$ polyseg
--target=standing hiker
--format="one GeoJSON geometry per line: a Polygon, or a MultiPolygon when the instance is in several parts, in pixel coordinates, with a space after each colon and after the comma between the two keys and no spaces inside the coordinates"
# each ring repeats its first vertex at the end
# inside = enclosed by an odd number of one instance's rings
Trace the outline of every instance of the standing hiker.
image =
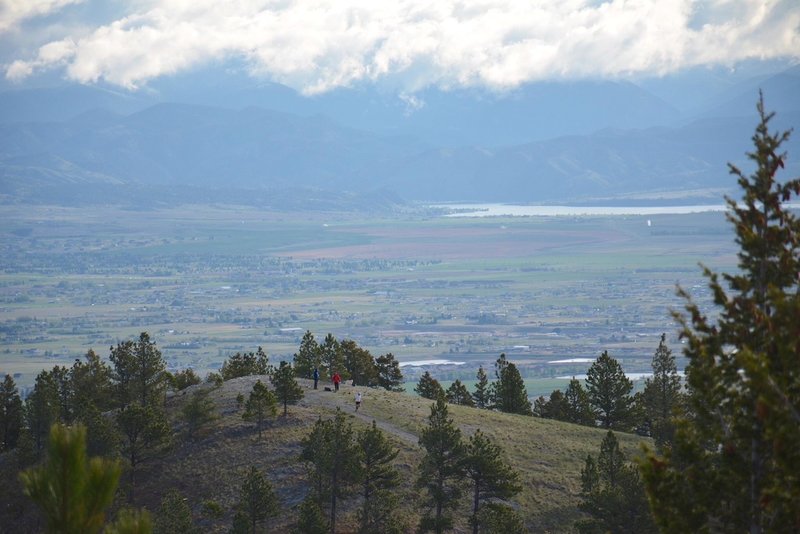
{"type": "Polygon", "coordinates": [[[338,392],[339,388],[339,385],[341,381],[341,378],[338,372],[334,372],[332,379],[334,384],[335,391],[338,392]]]}
{"type": "Polygon", "coordinates": [[[313,387],[315,391],[318,387],[318,382],[320,375],[317,367],[315,367],[313,371],[313,382],[314,384],[313,387]]]}
{"type": "Polygon", "coordinates": [[[355,411],[358,411],[362,401],[362,394],[358,391],[355,396],[355,411]]]}

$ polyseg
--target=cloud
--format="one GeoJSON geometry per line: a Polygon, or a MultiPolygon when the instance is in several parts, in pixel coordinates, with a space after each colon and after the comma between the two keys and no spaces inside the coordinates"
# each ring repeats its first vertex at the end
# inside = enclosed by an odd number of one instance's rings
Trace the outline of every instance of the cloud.
{"type": "MultiPolygon", "coordinates": [[[[244,62],[251,75],[283,83],[310,94],[366,82],[389,80],[407,94],[432,84],[440,87],[475,86],[503,89],[532,81],[557,78],[618,77],[641,74],[663,74],[698,65],[733,64],[742,60],[800,56],[800,9],[795,0],[618,0],[603,2],[588,0],[480,0],[476,1],[430,0],[241,0],[235,3],[212,0],[142,0],[132,3],[126,15],[96,27],[82,27],[42,45],[34,58],[17,58],[6,67],[6,77],[18,81],[44,70],[63,68],[68,78],[83,83],[107,82],[135,90],[155,78],[213,62],[236,59],[244,62]]],[[[49,12],[68,1],[37,2],[49,12]]],[[[25,17],[5,18],[18,26],[25,17]]]]}
{"type": "Polygon", "coordinates": [[[65,6],[82,2],[84,0],[0,0],[0,32],[6,31],[17,26],[23,21],[30,18],[46,15],[59,10],[65,6]]]}

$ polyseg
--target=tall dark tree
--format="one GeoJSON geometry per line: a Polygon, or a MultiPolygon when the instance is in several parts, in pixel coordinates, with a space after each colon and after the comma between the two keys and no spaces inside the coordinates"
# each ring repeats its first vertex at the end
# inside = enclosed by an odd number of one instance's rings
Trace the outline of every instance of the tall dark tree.
{"type": "Polygon", "coordinates": [[[113,367],[112,377],[115,384],[118,407],[123,407],[135,402],[142,407],[155,404],[163,404],[164,391],[166,386],[166,365],[160,351],[147,333],[143,331],[137,341],[126,341],[111,348],[110,360],[113,367]]]}
{"type": "Polygon", "coordinates": [[[295,372],[298,377],[311,378],[314,369],[317,368],[323,377],[327,372],[327,369],[323,368],[320,347],[313,335],[310,331],[306,331],[302,339],[297,353],[293,354],[293,365],[295,372]]]}
{"type": "Polygon", "coordinates": [[[258,525],[267,519],[278,515],[280,508],[279,502],[269,481],[255,466],[251,466],[245,477],[240,491],[239,500],[237,504],[237,512],[247,520],[248,534],[255,534],[259,532],[258,525]]]}
{"type": "Polygon", "coordinates": [[[375,361],[370,352],[358,346],[354,340],[343,340],[340,344],[340,349],[342,353],[345,368],[353,381],[353,385],[362,386],[373,386],[378,384],[378,376],[375,361]]]}
{"type": "Polygon", "coordinates": [[[56,366],[50,371],[50,375],[55,387],[57,399],[58,411],[58,421],[66,425],[72,424],[74,417],[72,383],[70,379],[70,370],[65,366],[56,366]]]}
{"type": "Polygon", "coordinates": [[[399,364],[392,353],[387,353],[376,358],[375,363],[377,375],[378,386],[390,391],[399,392],[405,391],[402,385],[404,381],[402,373],[400,369],[399,364]]]}
{"type": "Polygon", "coordinates": [[[572,378],[564,394],[564,398],[566,405],[567,421],[573,423],[588,426],[595,426],[595,415],[592,409],[588,394],[579,380],[572,378]]]}
{"type": "Polygon", "coordinates": [[[224,362],[220,370],[223,380],[228,380],[239,377],[255,375],[265,375],[269,373],[269,362],[268,357],[264,350],[259,346],[256,352],[242,353],[238,352],[228,357],[224,362]]]}
{"type": "Polygon", "coordinates": [[[169,384],[171,389],[175,391],[182,391],[190,386],[200,384],[202,380],[191,368],[187,368],[169,375],[169,384]]]}
{"type": "Polygon", "coordinates": [[[515,364],[508,362],[505,354],[501,354],[495,365],[495,373],[498,380],[493,384],[494,388],[493,403],[496,409],[503,412],[526,415],[532,415],[532,409],[523,380],[515,364]]]}
{"type": "Polygon", "coordinates": [[[602,427],[605,428],[626,431],[631,429],[633,425],[633,398],[631,394],[633,387],[632,381],[628,379],[617,360],[609,356],[607,351],[604,351],[589,368],[587,375],[587,391],[589,400],[602,427]]]}
{"type": "Polygon", "coordinates": [[[392,464],[400,451],[393,447],[373,420],[372,426],[358,433],[357,441],[360,451],[359,455],[361,478],[360,482],[363,499],[362,507],[358,514],[359,528],[359,533],[386,532],[397,531],[399,519],[396,513],[397,499],[395,492],[400,483],[400,473],[392,464]]]}
{"type": "Polygon", "coordinates": [[[271,379],[274,388],[277,401],[284,405],[284,416],[288,416],[288,404],[295,404],[303,398],[304,394],[302,389],[296,381],[294,371],[291,365],[284,361],[281,361],[278,368],[274,373],[271,379]]]}
{"type": "Polygon", "coordinates": [[[315,493],[321,505],[327,496],[330,513],[330,524],[331,532],[335,532],[338,500],[348,496],[348,490],[360,479],[359,450],[354,439],[352,426],[346,419],[345,415],[337,408],[334,418],[330,420],[318,419],[309,435],[303,439],[301,457],[309,466],[315,493]]]}
{"type": "Polygon", "coordinates": [[[665,532],[716,531],[757,533],[800,531],[800,416],[800,252],[800,220],[785,204],[800,195],[800,177],[779,184],[775,176],[785,166],[786,155],[780,147],[789,137],[789,132],[770,133],[769,124],[774,115],[765,112],[762,97],[757,106],[760,120],[753,137],[754,149],[748,156],[756,168],[749,177],[733,165],[729,166],[744,194],[740,202],[728,198],[727,218],[733,225],[738,246],[738,269],[732,274],[718,274],[704,268],[717,310],[706,315],[684,290],[678,291],[686,300],[686,314],[675,314],[682,326],[688,392],[687,413],[679,419],[672,446],[665,450],[663,458],[652,454],[642,466],[649,497],[660,528],[665,532]]]}
{"type": "Polygon", "coordinates": [[[449,417],[447,404],[443,396],[439,396],[431,407],[431,413],[428,420],[428,426],[422,430],[419,441],[425,452],[419,471],[417,487],[425,490],[430,508],[423,517],[420,524],[420,531],[433,531],[439,534],[445,530],[452,528],[453,520],[451,510],[455,508],[464,490],[464,481],[466,449],[461,437],[461,432],[449,417]]]}
{"type": "Polygon", "coordinates": [[[332,374],[337,371],[344,380],[350,377],[349,373],[346,368],[344,358],[344,353],[338,340],[329,332],[323,341],[319,346],[321,361],[320,373],[324,375],[324,371],[332,374]]]}
{"type": "Polygon", "coordinates": [[[445,392],[439,381],[432,377],[429,371],[425,371],[425,373],[421,376],[417,385],[414,390],[417,394],[424,398],[435,400],[439,397],[445,397],[445,392]]]}
{"type": "Polygon", "coordinates": [[[449,403],[459,405],[474,407],[474,402],[469,392],[464,384],[457,378],[448,388],[446,392],[446,398],[449,403]]]}
{"type": "Polygon", "coordinates": [[[581,473],[583,501],[580,509],[590,515],[590,519],[579,520],[576,526],[581,533],[599,534],[609,532],[625,534],[644,534],[656,531],[639,476],[638,470],[626,460],[619,448],[619,444],[613,432],[609,430],[601,444],[600,451],[596,461],[592,455],[588,455],[584,468],[581,473]]]}
{"type": "Polygon", "coordinates": [[[259,439],[262,437],[262,430],[268,417],[277,415],[277,400],[274,393],[267,388],[260,380],[257,380],[253,387],[245,404],[245,411],[241,417],[247,421],[255,421],[259,439]]]}
{"type": "Polygon", "coordinates": [[[477,372],[477,379],[475,392],[472,394],[475,405],[478,408],[484,409],[491,408],[491,390],[487,375],[482,366],[480,366],[477,372]]]}
{"type": "Polygon", "coordinates": [[[299,506],[297,517],[298,517],[297,523],[292,531],[295,534],[327,534],[329,530],[328,520],[319,505],[316,499],[308,495],[299,506]]]}
{"type": "Polygon", "coordinates": [[[0,386],[0,452],[10,450],[16,447],[22,429],[23,417],[23,405],[16,385],[11,375],[7,374],[0,386]]]}
{"type": "Polygon", "coordinates": [[[182,406],[181,413],[183,419],[186,424],[186,432],[189,439],[193,439],[199,430],[215,421],[217,418],[215,403],[209,397],[209,390],[201,390],[193,391],[191,398],[182,406]]]}
{"type": "Polygon", "coordinates": [[[674,432],[674,425],[672,418],[674,411],[682,405],[682,387],[681,378],[678,374],[675,359],[667,345],[665,334],[662,334],[661,339],[652,361],[653,377],[646,380],[644,390],[641,397],[645,415],[650,427],[650,433],[654,440],[658,449],[663,450],[664,446],[671,443],[674,432]]]}
{"type": "Polygon", "coordinates": [[[157,534],[195,534],[201,532],[194,523],[191,510],[186,498],[179,491],[172,489],[162,498],[158,512],[155,519],[154,530],[157,534]]]}
{"type": "Polygon", "coordinates": [[[114,402],[113,395],[112,370],[91,348],[85,356],[84,361],[76,360],[70,371],[70,380],[72,384],[72,404],[74,408],[76,419],[82,420],[84,411],[89,405],[93,405],[101,412],[105,412],[112,408],[114,402]]]}
{"type": "Polygon", "coordinates": [[[569,406],[565,397],[561,390],[555,389],[546,400],[542,395],[534,403],[533,414],[539,417],[563,421],[567,421],[569,416],[569,406]]]}
{"type": "Polygon", "coordinates": [[[28,396],[25,401],[24,415],[25,429],[28,439],[30,450],[22,453],[34,462],[40,458],[46,446],[51,426],[58,421],[59,411],[59,400],[57,387],[49,371],[41,371],[36,377],[33,390],[28,396]]]}
{"type": "Polygon", "coordinates": [[[136,476],[141,464],[151,460],[160,455],[171,442],[171,431],[164,412],[160,406],[141,406],[137,401],[117,412],[116,420],[121,440],[121,452],[128,462],[130,487],[129,498],[131,502],[135,501],[137,477],[136,476]]]}
{"type": "Polygon", "coordinates": [[[473,529],[473,534],[477,534],[479,530],[485,527],[482,522],[481,508],[489,503],[496,503],[510,499],[521,491],[518,475],[502,457],[502,450],[478,429],[470,438],[466,449],[465,468],[467,477],[471,480],[473,497],[472,501],[472,514],[470,519],[473,529]]]}

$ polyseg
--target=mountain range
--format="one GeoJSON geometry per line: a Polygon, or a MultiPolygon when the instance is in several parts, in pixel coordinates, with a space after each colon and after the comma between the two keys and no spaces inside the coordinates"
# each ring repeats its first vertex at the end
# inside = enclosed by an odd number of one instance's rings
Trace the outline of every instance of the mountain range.
{"type": "MultiPolygon", "coordinates": [[[[3,201],[72,202],[79,200],[103,202],[133,194],[143,201],[155,191],[176,201],[203,198],[255,201],[288,196],[284,192],[316,190],[362,202],[371,198],[431,201],[572,202],[637,194],[651,195],[734,187],[725,162],[746,166],[745,156],[756,121],[755,103],[762,88],[768,110],[777,110],[776,129],[800,125],[800,67],[795,66],[766,77],[752,78],[725,88],[711,102],[687,115],[687,99],[667,102],[650,83],[650,90],[626,81],[551,82],[526,86],[502,95],[472,90],[429,90],[401,98],[376,88],[355,88],[307,98],[280,84],[255,85],[202,73],[180,83],[168,79],[158,92],[124,93],[103,88],[74,85],[0,92],[0,194],[3,201]]],[[[800,175],[797,159],[789,157],[787,175],[800,175]]],[[[797,137],[786,146],[791,155],[800,153],[797,137]]]]}

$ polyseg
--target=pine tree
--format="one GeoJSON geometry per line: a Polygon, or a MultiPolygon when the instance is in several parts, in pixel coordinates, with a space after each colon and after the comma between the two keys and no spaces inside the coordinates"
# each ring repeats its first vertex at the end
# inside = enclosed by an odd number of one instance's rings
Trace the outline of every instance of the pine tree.
{"type": "Polygon", "coordinates": [[[51,426],[58,421],[59,408],[57,387],[49,371],[42,371],[36,377],[33,391],[26,397],[24,412],[25,428],[31,450],[22,452],[34,462],[39,459],[45,450],[51,426]]]}
{"type": "Polygon", "coordinates": [[[397,527],[399,519],[396,514],[397,498],[394,493],[400,482],[400,475],[398,471],[392,464],[399,453],[398,449],[392,447],[381,430],[377,428],[376,422],[368,429],[359,432],[357,440],[360,451],[359,455],[363,503],[358,515],[359,531],[364,534],[374,532],[390,532],[397,527]]]}
{"type": "Polygon", "coordinates": [[[184,390],[190,386],[200,384],[203,380],[190,368],[188,368],[169,375],[169,383],[172,390],[178,392],[184,390]]]}
{"type": "Polygon", "coordinates": [[[550,395],[548,400],[541,396],[534,402],[533,414],[539,417],[563,421],[567,421],[569,417],[569,405],[563,393],[559,389],[555,389],[550,395]]]}
{"type": "Polygon", "coordinates": [[[80,425],[70,427],[54,424],[49,435],[47,459],[43,465],[25,471],[20,475],[24,488],[24,493],[34,501],[43,511],[46,523],[46,531],[70,534],[96,533],[101,531],[105,523],[105,512],[113,500],[121,472],[119,462],[98,458],[86,459],[86,428],[80,425]]]}
{"type": "Polygon", "coordinates": [[[495,365],[495,370],[497,381],[494,385],[494,407],[498,410],[506,413],[510,413],[526,415],[532,415],[532,410],[522,378],[514,363],[507,361],[505,354],[501,354],[495,365]]]}
{"type": "Polygon", "coordinates": [[[284,418],[288,413],[288,404],[295,404],[304,397],[304,392],[295,379],[294,369],[285,361],[281,361],[278,368],[274,373],[271,379],[274,388],[277,401],[283,404],[284,410],[284,418]]]}
{"type": "Polygon", "coordinates": [[[463,492],[464,463],[466,456],[466,448],[462,441],[461,432],[454,424],[453,420],[448,417],[448,409],[444,397],[440,395],[431,407],[428,426],[422,430],[419,440],[420,444],[426,451],[419,469],[418,487],[426,490],[430,507],[422,519],[420,525],[420,531],[433,531],[439,534],[445,530],[452,528],[453,520],[450,510],[456,507],[463,492]]]}
{"type": "Polygon", "coordinates": [[[340,345],[340,349],[343,355],[344,366],[353,381],[353,385],[362,386],[373,386],[378,384],[377,371],[374,359],[369,351],[358,346],[354,340],[343,340],[340,345]]]}
{"type": "Polygon", "coordinates": [[[68,425],[72,423],[74,418],[74,411],[72,403],[73,395],[69,369],[65,366],[55,366],[50,372],[51,378],[55,387],[58,410],[57,420],[63,424],[68,425]]]}
{"type": "Polygon", "coordinates": [[[307,464],[311,479],[314,497],[318,505],[322,505],[325,501],[329,491],[327,474],[330,469],[330,465],[332,461],[330,448],[327,443],[328,437],[332,432],[333,420],[323,420],[320,416],[311,431],[301,442],[302,449],[300,459],[307,464]]]}
{"type": "Polygon", "coordinates": [[[332,334],[328,333],[323,341],[319,346],[321,361],[320,374],[324,376],[324,371],[328,371],[331,375],[335,372],[339,372],[343,380],[350,377],[349,373],[346,368],[344,358],[344,353],[340,344],[332,334]]]}
{"type": "Polygon", "coordinates": [[[488,378],[482,366],[480,366],[477,372],[476,390],[472,395],[476,408],[487,409],[491,408],[491,393],[488,378]]]}
{"type": "Polygon", "coordinates": [[[228,380],[239,377],[255,375],[264,375],[269,374],[270,368],[268,362],[268,357],[260,345],[256,352],[242,353],[238,352],[226,359],[220,370],[223,380],[228,380]]]}
{"type": "Polygon", "coordinates": [[[306,331],[302,339],[297,353],[293,354],[293,366],[297,377],[311,378],[314,369],[318,368],[321,376],[324,376],[328,370],[322,367],[321,350],[313,335],[310,331],[306,331]]]}
{"type": "Polygon", "coordinates": [[[580,505],[581,510],[591,515],[591,519],[580,520],[576,525],[581,533],[597,533],[614,532],[634,534],[656,532],[637,469],[628,463],[620,450],[616,437],[610,429],[601,444],[600,452],[596,462],[592,455],[588,455],[585,466],[581,473],[584,502],[580,505]]]}
{"type": "Polygon", "coordinates": [[[679,418],[672,446],[661,457],[651,454],[641,467],[658,526],[665,532],[718,531],[758,533],[800,531],[800,407],[800,278],[800,219],[784,204],[800,194],[800,177],[781,184],[774,179],[787,157],[780,149],[790,132],[770,133],[769,124],[774,115],[765,111],[762,97],[757,106],[760,119],[753,139],[754,151],[748,155],[757,168],[749,177],[733,165],[728,166],[744,192],[740,203],[727,197],[728,215],[737,237],[739,266],[735,274],[718,274],[704,268],[718,313],[704,314],[683,289],[678,292],[686,299],[686,314],[675,314],[682,327],[681,337],[685,339],[686,375],[688,394],[686,414],[679,418]]]}
{"type": "Polygon", "coordinates": [[[297,524],[293,530],[294,534],[327,534],[329,530],[329,525],[327,519],[316,500],[309,496],[300,504],[298,512],[298,520],[297,524]]]}
{"type": "Polygon", "coordinates": [[[601,427],[625,431],[630,430],[633,426],[632,418],[633,398],[631,394],[633,383],[626,376],[617,360],[609,356],[607,351],[604,351],[589,368],[587,375],[587,392],[591,403],[601,427]]]}
{"type": "Polygon", "coordinates": [[[199,430],[217,419],[215,403],[209,397],[209,390],[197,390],[191,396],[181,409],[181,414],[186,424],[187,435],[189,439],[193,439],[199,430]]]}
{"type": "Polygon", "coordinates": [[[449,403],[459,405],[474,407],[474,402],[469,392],[464,384],[457,378],[446,391],[446,398],[449,403]]]}
{"type": "Polygon", "coordinates": [[[245,404],[245,411],[241,417],[247,421],[255,421],[259,439],[262,437],[262,430],[268,416],[275,416],[277,413],[277,400],[274,394],[258,379],[253,387],[245,404]]]}
{"type": "Polygon", "coordinates": [[[677,372],[675,360],[666,344],[665,334],[662,334],[660,342],[652,360],[653,377],[646,380],[642,398],[645,415],[650,427],[650,433],[653,438],[658,449],[663,450],[664,446],[671,443],[674,432],[674,425],[672,421],[673,412],[682,404],[681,379],[677,372]]]}
{"type": "Polygon", "coordinates": [[[507,500],[520,492],[519,477],[503,459],[501,449],[478,429],[470,438],[467,446],[465,464],[466,475],[471,480],[473,493],[472,514],[469,520],[473,527],[473,534],[477,534],[481,528],[485,527],[481,521],[481,508],[487,504],[507,500]]]}
{"type": "Polygon", "coordinates": [[[136,480],[136,475],[141,464],[151,460],[161,454],[171,442],[171,432],[163,408],[155,406],[142,406],[135,402],[116,413],[116,420],[121,440],[121,452],[128,462],[130,470],[130,489],[129,498],[131,502],[135,502],[136,480]]]}
{"type": "Polygon", "coordinates": [[[588,426],[595,426],[595,415],[591,407],[588,394],[581,384],[577,379],[572,378],[564,394],[564,398],[566,405],[567,421],[573,423],[588,426]]]}
{"type": "Polygon", "coordinates": [[[23,415],[23,405],[16,385],[11,375],[7,374],[0,386],[0,452],[10,450],[16,447],[22,429],[23,415]]]}
{"type": "Polygon", "coordinates": [[[237,511],[247,519],[248,529],[248,534],[254,534],[258,533],[257,526],[268,518],[277,516],[280,510],[280,505],[270,483],[256,467],[252,466],[246,475],[241,488],[237,507],[237,511]]]}
{"type": "Polygon", "coordinates": [[[424,398],[435,400],[440,397],[445,397],[445,391],[439,382],[431,376],[430,372],[425,371],[414,390],[418,395],[424,398]]]}
{"type": "Polygon", "coordinates": [[[525,527],[524,523],[519,514],[511,507],[502,503],[489,502],[482,506],[479,513],[479,522],[484,532],[491,533],[516,534],[525,534],[529,532],[525,527]]]}
{"type": "Polygon", "coordinates": [[[193,534],[199,532],[193,521],[191,509],[186,498],[177,490],[171,488],[161,500],[159,509],[155,519],[155,527],[154,532],[157,534],[193,534]]]}
{"type": "Polygon", "coordinates": [[[113,366],[112,377],[115,384],[117,405],[123,407],[135,402],[142,407],[152,405],[163,404],[164,392],[166,385],[166,364],[160,352],[147,333],[143,331],[137,341],[126,341],[111,348],[110,360],[113,366]]]}
{"type": "Polygon", "coordinates": [[[83,421],[85,417],[85,411],[93,411],[89,406],[94,406],[99,412],[105,412],[112,408],[114,402],[113,397],[112,370],[91,348],[85,356],[85,362],[77,359],[70,370],[70,379],[73,398],[71,402],[74,408],[76,420],[83,421]]]}
{"type": "Polygon", "coordinates": [[[388,353],[378,357],[375,361],[377,376],[378,386],[390,391],[399,392],[405,391],[402,385],[404,381],[402,373],[400,369],[399,364],[392,353],[388,353]]]}

